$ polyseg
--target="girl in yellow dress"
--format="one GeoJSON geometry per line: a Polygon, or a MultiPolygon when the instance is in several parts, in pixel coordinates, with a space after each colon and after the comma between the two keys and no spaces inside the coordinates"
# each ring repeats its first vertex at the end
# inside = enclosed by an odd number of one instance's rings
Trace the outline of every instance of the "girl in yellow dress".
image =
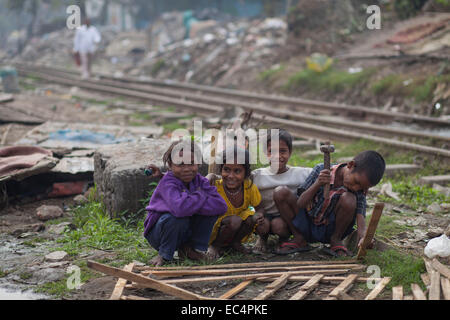
{"type": "Polygon", "coordinates": [[[211,184],[216,186],[218,192],[227,203],[228,209],[226,213],[218,218],[213,228],[209,243],[208,254],[210,258],[218,258],[224,248],[231,248],[239,252],[247,254],[252,251],[244,246],[241,242],[246,242],[258,223],[262,223],[264,218],[262,209],[258,208],[261,201],[261,196],[256,186],[251,179],[251,173],[249,157],[249,151],[236,148],[234,150],[234,161],[227,161],[226,156],[226,151],[223,152],[223,160],[220,166],[221,178],[213,174],[209,174],[207,177],[211,182],[211,184]],[[245,163],[239,164],[238,162],[241,158],[240,153],[244,153],[245,163]],[[256,207],[256,211],[251,209],[256,207]]]}

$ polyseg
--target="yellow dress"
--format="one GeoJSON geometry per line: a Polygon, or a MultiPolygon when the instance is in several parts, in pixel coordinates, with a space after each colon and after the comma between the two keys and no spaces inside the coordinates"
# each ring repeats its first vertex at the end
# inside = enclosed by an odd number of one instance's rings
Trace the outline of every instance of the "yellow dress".
{"type": "MultiPolygon", "coordinates": [[[[243,220],[247,219],[250,216],[254,215],[255,212],[248,207],[250,206],[255,207],[259,205],[261,201],[261,196],[259,191],[256,185],[247,179],[244,182],[244,199],[243,204],[239,207],[234,207],[231,203],[226,195],[223,185],[223,180],[222,179],[214,181],[218,192],[226,202],[228,208],[227,212],[218,218],[213,228],[210,238],[209,245],[216,239],[221,222],[225,217],[232,216],[239,216],[243,220]]],[[[246,242],[249,238],[250,234],[242,238],[242,242],[246,242]]]]}

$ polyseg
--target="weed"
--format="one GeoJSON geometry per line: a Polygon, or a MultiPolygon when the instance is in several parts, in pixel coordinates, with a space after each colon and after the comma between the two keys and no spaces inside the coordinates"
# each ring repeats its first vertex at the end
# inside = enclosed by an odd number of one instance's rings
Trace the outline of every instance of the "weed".
{"type": "Polygon", "coordinates": [[[162,59],[160,59],[152,66],[151,73],[152,76],[156,76],[162,68],[166,65],[164,60],[162,59]]]}
{"type": "Polygon", "coordinates": [[[273,67],[270,69],[264,71],[259,74],[259,79],[264,82],[267,81],[272,80],[275,75],[284,70],[285,66],[283,65],[279,65],[274,67],[273,67]]]}

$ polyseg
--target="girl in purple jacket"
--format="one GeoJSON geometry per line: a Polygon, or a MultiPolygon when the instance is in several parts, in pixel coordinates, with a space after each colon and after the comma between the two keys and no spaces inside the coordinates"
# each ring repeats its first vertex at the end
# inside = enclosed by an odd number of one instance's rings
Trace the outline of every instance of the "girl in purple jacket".
{"type": "MultiPolygon", "coordinates": [[[[146,208],[148,214],[144,223],[145,228],[144,235],[152,247],[158,251],[158,255],[149,262],[153,265],[160,266],[172,260],[174,252],[178,250],[179,257],[200,260],[206,259],[206,255],[200,251],[207,250],[212,229],[218,217],[227,211],[227,205],[223,198],[219,195],[215,186],[211,186],[208,180],[198,173],[198,164],[199,155],[198,148],[193,141],[175,141],[169,148],[163,156],[164,165],[170,170],[163,176],[153,194],[149,204],[146,208]],[[191,157],[183,157],[183,151],[190,153],[191,157]]],[[[153,170],[153,178],[162,176],[160,169],[153,165],[149,165],[153,170]]]]}

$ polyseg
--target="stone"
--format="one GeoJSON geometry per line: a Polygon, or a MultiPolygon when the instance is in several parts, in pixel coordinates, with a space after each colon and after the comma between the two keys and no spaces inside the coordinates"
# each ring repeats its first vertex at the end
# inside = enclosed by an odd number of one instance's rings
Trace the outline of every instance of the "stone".
{"type": "Polygon", "coordinates": [[[75,227],[72,223],[68,222],[64,222],[56,225],[52,225],[48,227],[48,232],[53,234],[57,234],[58,235],[63,234],[66,229],[67,228],[71,229],[75,229],[75,227]]]}
{"type": "Polygon", "coordinates": [[[50,253],[45,256],[45,260],[51,262],[57,262],[65,260],[69,259],[67,258],[69,257],[67,252],[63,251],[55,251],[50,253]]]}
{"type": "Polygon", "coordinates": [[[32,281],[33,279],[36,284],[41,284],[50,282],[54,282],[62,279],[65,275],[65,270],[61,269],[50,268],[46,268],[37,271],[33,273],[32,281]]]}
{"type": "Polygon", "coordinates": [[[73,200],[76,205],[80,205],[84,204],[88,202],[88,199],[83,195],[78,195],[76,196],[75,196],[73,200]]]}
{"type": "Polygon", "coordinates": [[[437,203],[435,203],[437,202],[433,203],[427,207],[426,211],[433,214],[439,213],[443,211],[442,207],[437,203]]]}
{"type": "Polygon", "coordinates": [[[426,234],[428,237],[429,238],[434,238],[439,236],[443,234],[444,232],[445,231],[441,228],[430,227],[426,234]]]}
{"type": "Polygon", "coordinates": [[[55,219],[60,217],[63,216],[63,211],[60,207],[56,206],[48,205],[43,205],[36,210],[36,215],[38,219],[44,221],[52,219],[55,219]]]}
{"type": "Polygon", "coordinates": [[[444,234],[445,233],[449,238],[450,236],[450,223],[445,230],[444,234]]]}
{"type": "Polygon", "coordinates": [[[446,197],[450,197],[450,189],[449,187],[445,187],[435,183],[436,184],[433,184],[432,188],[441,194],[445,195],[446,197]]]}
{"type": "Polygon", "coordinates": [[[42,223],[35,223],[37,224],[32,224],[20,226],[13,229],[10,233],[12,235],[17,237],[23,234],[31,232],[39,232],[44,230],[45,229],[45,225],[42,223]]]}

